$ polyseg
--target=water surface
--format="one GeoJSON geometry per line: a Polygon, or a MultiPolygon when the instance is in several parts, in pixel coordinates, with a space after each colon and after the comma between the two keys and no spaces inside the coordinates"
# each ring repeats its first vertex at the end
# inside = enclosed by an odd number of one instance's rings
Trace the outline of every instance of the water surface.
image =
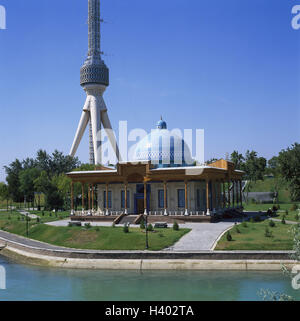
{"type": "Polygon", "coordinates": [[[0,290],[0,300],[97,300],[101,301],[136,300],[230,300],[262,300],[256,293],[262,288],[287,293],[300,301],[300,292],[292,289],[290,280],[283,276],[281,272],[211,271],[132,271],[84,270],[49,268],[18,264],[0,256],[0,265],[5,266],[7,277],[7,290],[0,290]]]}

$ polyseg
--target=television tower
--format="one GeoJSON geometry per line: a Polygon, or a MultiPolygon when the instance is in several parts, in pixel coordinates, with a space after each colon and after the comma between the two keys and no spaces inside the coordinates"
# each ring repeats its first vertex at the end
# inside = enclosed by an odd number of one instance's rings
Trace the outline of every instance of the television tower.
{"type": "Polygon", "coordinates": [[[88,124],[90,125],[89,136],[90,144],[89,148],[90,152],[90,164],[101,164],[102,153],[101,130],[101,123],[105,130],[118,160],[120,161],[119,151],[109,118],[107,112],[107,108],[103,98],[103,95],[106,89],[109,85],[109,70],[105,64],[101,57],[100,38],[101,38],[100,31],[101,24],[100,11],[100,0],[88,0],[88,56],[81,68],[80,75],[80,83],[87,95],[87,96],[77,130],[70,153],[71,156],[74,157],[82,138],[88,124]]]}

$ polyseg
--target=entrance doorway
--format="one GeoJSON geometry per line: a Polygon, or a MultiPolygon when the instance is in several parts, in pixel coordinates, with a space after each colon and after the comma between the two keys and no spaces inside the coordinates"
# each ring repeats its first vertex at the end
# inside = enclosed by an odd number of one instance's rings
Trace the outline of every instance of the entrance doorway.
{"type": "MultiPolygon", "coordinates": [[[[134,202],[135,206],[134,210],[135,214],[143,214],[144,212],[144,184],[137,184],[136,188],[136,192],[134,195],[134,202]]],[[[151,189],[149,184],[147,184],[146,198],[147,200],[147,211],[149,211],[150,205],[150,193],[151,189]]]]}

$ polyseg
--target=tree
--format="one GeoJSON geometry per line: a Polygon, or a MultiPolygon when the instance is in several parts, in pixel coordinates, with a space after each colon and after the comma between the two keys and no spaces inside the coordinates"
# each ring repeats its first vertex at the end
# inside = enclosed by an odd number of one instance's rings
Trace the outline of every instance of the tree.
{"type": "Polygon", "coordinates": [[[7,203],[7,211],[8,209],[9,193],[8,187],[5,183],[1,182],[0,183],[0,200],[2,201],[6,201],[7,203]]]}
{"type": "Polygon", "coordinates": [[[300,201],[300,143],[296,143],[289,147],[285,150],[283,150],[279,153],[278,160],[278,169],[281,176],[289,183],[291,195],[291,199],[294,201],[300,201]]]}
{"type": "Polygon", "coordinates": [[[7,175],[6,180],[8,184],[8,189],[9,195],[11,195],[13,201],[16,202],[21,202],[23,199],[23,194],[20,190],[20,186],[19,175],[22,170],[23,170],[21,162],[17,159],[9,165],[4,167],[5,170],[7,175]]]}
{"type": "Polygon", "coordinates": [[[39,177],[40,173],[40,171],[36,168],[29,168],[21,171],[19,176],[20,186],[20,190],[26,198],[27,200],[32,202],[33,206],[34,201],[34,197],[35,189],[34,181],[39,177]]]}
{"type": "Polygon", "coordinates": [[[257,152],[248,150],[245,155],[245,161],[242,166],[242,170],[244,170],[246,174],[246,179],[256,182],[258,180],[263,180],[266,167],[267,161],[265,158],[261,157],[257,157],[257,152]]]}
{"type": "Polygon", "coordinates": [[[241,169],[245,171],[245,178],[248,182],[246,186],[246,190],[247,196],[246,198],[248,203],[248,195],[252,187],[253,183],[257,181],[258,180],[263,180],[267,162],[265,158],[261,157],[257,157],[257,152],[247,150],[247,151],[244,158],[245,162],[241,165],[241,169]]]}
{"type": "Polygon", "coordinates": [[[60,195],[64,202],[64,207],[66,208],[70,207],[70,203],[71,185],[71,179],[69,178],[64,174],[60,174],[59,176],[54,177],[54,182],[60,195]]]}
{"type": "Polygon", "coordinates": [[[234,151],[231,155],[230,158],[231,162],[233,162],[235,166],[235,167],[237,170],[241,170],[243,165],[244,159],[243,155],[238,153],[238,151],[234,151]]]}

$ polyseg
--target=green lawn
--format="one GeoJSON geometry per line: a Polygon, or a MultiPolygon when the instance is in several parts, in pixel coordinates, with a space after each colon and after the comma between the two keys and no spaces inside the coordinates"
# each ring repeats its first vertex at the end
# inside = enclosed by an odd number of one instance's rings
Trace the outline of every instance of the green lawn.
{"type": "Polygon", "coordinates": [[[48,222],[65,219],[69,217],[70,215],[70,211],[59,212],[55,213],[51,211],[29,211],[29,213],[39,216],[42,222],[48,222]]]}
{"type": "MultiPolygon", "coordinates": [[[[60,246],[82,249],[113,250],[145,250],[145,232],[138,228],[130,228],[128,233],[124,233],[122,227],[93,227],[89,229],[82,227],[55,227],[36,223],[36,220],[31,220],[29,224],[29,238],[60,246]]],[[[160,250],[172,245],[180,239],[184,235],[190,231],[189,229],[181,229],[178,231],[169,228],[167,229],[159,229],[155,232],[149,232],[149,250],[160,250]]],[[[19,235],[26,236],[26,222],[18,219],[20,215],[14,212],[13,214],[5,213],[0,214],[0,229],[19,235]]]]}
{"type": "MultiPolygon", "coordinates": [[[[296,214],[300,214],[298,210],[294,211],[291,211],[292,203],[288,203],[284,204],[279,204],[280,206],[280,208],[278,212],[277,213],[278,216],[274,218],[281,219],[285,215],[285,219],[291,221],[296,221],[294,222],[300,221],[296,219],[296,214]],[[288,210],[288,215],[285,214],[285,209],[286,210],[288,210]]],[[[246,204],[243,205],[245,211],[266,211],[270,208],[272,208],[274,204],[251,204],[249,203],[248,205],[246,204]]]]}
{"type": "MultiPolygon", "coordinates": [[[[268,177],[265,177],[264,180],[259,180],[255,182],[252,183],[252,188],[251,186],[250,192],[273,192],[275,191],[276,179],[268,177]]],[[[278,202],[283,203],[281,202],[285,203],[290,202],[290,197],[289,186],[287,182],[283,181],[282,181],[279,188],[278,195],[278,202]]]]}
{"type": "Polygon", "coordinates": [[[247,222],[247,227],[243,227],[242,224],[236,225],[240,231],[240,234],[236,230],[236,226],[231,229],[230,231],[233,241],[227,241],[226,232],[221,238],[217,245],[216,250],[292,250],[293,244],[293,237],[290,231],[292,227],[291,225],[285,225],[280,222],[276,222],[274,227],[269,227],[269,220],[265,220],[267,221],[254,223],[247,222]],[[265,232],[266,228],[267,226],[272,233],[272,237],[265,237],[265,232]]]}

